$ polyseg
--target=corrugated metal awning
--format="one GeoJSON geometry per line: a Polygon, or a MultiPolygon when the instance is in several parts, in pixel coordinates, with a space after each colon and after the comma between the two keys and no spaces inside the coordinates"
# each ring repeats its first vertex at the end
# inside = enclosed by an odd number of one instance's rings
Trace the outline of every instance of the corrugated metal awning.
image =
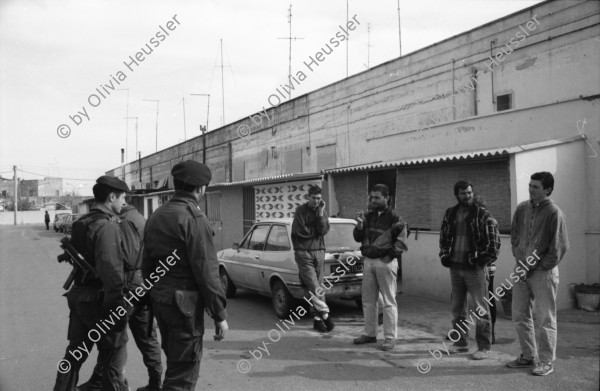
{"type": "Polygon", "coordinates": [[[242,185],[256,185],[273,183],[298,181],[303,180],[318,179],[322,179],[323,176],[322,173],[300,173],[296,174],[286,174],[275,176],[259,178],[242,181],[232,182],[218,183],[210,184],[209,189],[217,187],[244,186],[242,185]]]}
{"type": "Polygon", "coordinates": [[[467,162],[471,160],[482,159],[490,159],[509,156],[511,154],[567,143],[583,139],[581,135],[556,140],[550,140],[536,143],[500,148],[467,152],[420,157],[399,160],[386,162],[381,161],[358,165],[324,170],[323,174],[331,174],[394,168],[398,167],[419,165],[430,164],[467,162]]]}

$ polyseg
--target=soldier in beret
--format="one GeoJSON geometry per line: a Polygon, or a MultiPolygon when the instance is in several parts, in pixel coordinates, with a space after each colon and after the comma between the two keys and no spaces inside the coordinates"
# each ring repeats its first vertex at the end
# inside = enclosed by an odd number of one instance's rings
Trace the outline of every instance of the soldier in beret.
{"type": "Polygon", "coordinates": [[[156,210],[148,220],[145,230],[144,249],[142,265],[142,274],[147,283],[153,284],[150,294],[153,304],[153,310],[158,323],[162,339],[162,347],[167,357],[167,366],[162,391],[181,390],[194,390],[198,379],[202,352],[202,340],[204,332],[204,309],[215,320],[215,340],[222,340],[228,329],[225,297],[220,283],[217,257],[212,238],[213,234],[206,216],[200,208],[199,204],[212,177],[209,167],[196,161],[188,160],[175,165],[171,170],[174,180],[175,194],[171,199],[156,210]]]}
{"type": "Polygon", "coordinates": [[[66,295],[70,309],[68,335],[69,343],[64,358],[60,363],[54,390],[75,390],[79,375],[79,370],[96,342],[103,367],[101,381],[103,391],[128,391],[128,386],[123,374],[127,356],[126,349],[127,335],[126,330],[127,318],[123,294],[126,283],[124,256],[121,245],[121,235],[118,216],[125,202],[125,194],[129,189],[125,182],[115,177],[101,176],[93,187],[94,198],[97,203],[91,209],[89,213],[83,216],[73,224],[72,235],[72,244],[96,271],[96,275],[85,275],[80,271],[75,276],[74,284],[66,295]]]}

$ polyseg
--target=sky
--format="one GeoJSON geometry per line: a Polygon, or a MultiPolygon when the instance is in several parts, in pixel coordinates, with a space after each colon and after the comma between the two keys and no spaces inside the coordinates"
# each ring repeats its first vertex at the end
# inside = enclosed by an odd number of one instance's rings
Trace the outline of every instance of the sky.
{"type": "MultiPolygon", "coordinates": [[[[236,121],[270,106],[267,98],[287,80],[289,61],[289,39],[289,34],[288,11],[292,3],[292,36],[298,38],[292,41],[292,75],[333,37],[346,22],[346,0],[255,1],[77,0],[0,0],[0,176],[11,179],[13,164],[19,169],[18,176],[25,179],[40,179],[47,175],[68,178],[65,190],[91,195],[91,186],[96,178],[121,164],[120,148],[126,149],[127,162],[134,160],[138,150],[143,157],[201,134],[199,127],[207,122],[207,97],[191,94],[210,94],[209,131],[236,121]],[[147,53],[136,59],[143,47],[147,53]]],[[[292,98],[338,81],[353,75],[399,56],[398,0],[349,0],[348,16],[359,22],[350,34],[347,58],[345,43],[336,48],[294,91],[292,98]]],[[[400,0],[402,56],[541,2],[524,0],[400,0]]]]}

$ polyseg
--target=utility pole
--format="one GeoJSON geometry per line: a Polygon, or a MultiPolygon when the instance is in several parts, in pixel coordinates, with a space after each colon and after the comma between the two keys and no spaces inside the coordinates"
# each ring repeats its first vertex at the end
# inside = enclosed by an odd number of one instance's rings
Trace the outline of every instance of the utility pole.
{"type": "Polygon", "coordinates": [[[207,114],[206,125],[203,130],[203,128],[201,124],[200,126],[200,130],[203,136],[203,164],[206,164],[206,137],[205,133],[208,132],[209,111],[210,103],[210,94],[200,94],[192,93],[191,96],[206,96],[207,98],[207,114]]]}
{"type": "MultiPolygon", "coordinates": [[[[139,150],[138,149],[138,118],[137,116],[135,117],[125,117],[126,120],[133,119],[137,120],[136,121],[135,130],[135,135],[136,139],[135,144],[135,151],[139,150]]],[[[134,155],[135,157],[135,154],[134,155]]]]}
{"type": "Polygon", "coordinates": [[[14,179],[14,208],[13,207],[14,213],[14,225],[16,226],[17,225],[17,221],[18,201],[18,186],[17,169],[16,165],[13,165],[14,179]]]}
{"type": "MultiPolygon", "coordinates": [[[[284,39],[289,40],[289,55],[288,84],[291,80],[292,76],[291,63],[292,65],[292,40],[301,40],[304,38],[293,37],[292,34],[292,5],[291,3],[288,12],[289,34],[289,36],[285,38],[277,38],[280,39],[284,39]]],[[[289,98],[291,98],[291,91],[289,94],[289,98]]]]}
{"type": "Polygon", "coordinates": [[[183,112],[183,119],[184,137],[184,141],[186,141],[186,125],[185,108],[185,99],[183,96],[182,100],[183,112]]]}
{"type": "Polygon", "coordinates": [[[156,117],[156,122],[155,120],[156,126],[156,134],[155,139],[156,137],[156,143],[155,152],[157,152],[158,148],[158,122],[159,104],[159,100],[153,100],[143,99],[144,101],[155,102],[156,102],[157,106],[156,117]]]}
{"type": "MultiPolygon", "coordinates": [[[[126,121],[126,138],[125,155],[125,159],[128,163],[128,121],[126,121]]],[[[116,90],[127,91],[127,96],[126,113],[126,117],[129,117],[128,111],[129,103],[129,88],[122,88],[116,90]]]]}

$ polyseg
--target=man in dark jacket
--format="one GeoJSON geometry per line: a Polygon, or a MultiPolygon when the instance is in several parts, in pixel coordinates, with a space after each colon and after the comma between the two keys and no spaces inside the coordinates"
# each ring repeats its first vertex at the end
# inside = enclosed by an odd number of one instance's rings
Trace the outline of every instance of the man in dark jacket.
{"type": "Polygon", "coordinates": [[[297,207],[294,216],[291,236],[294,249],[295,260],[298,266],[300,280],[306,291],[305,297],[311,306],[310,311],[314,318],[313,328],[321,332],[330,332],[335,326],[329,314],[329,309],[325,301],[324,289],[317,291],[323,280],[323,272],[325,248],[324,237],[328,232],[330,227],[325,209],[325,203],[322,199],[322,191],[320,187],[315,185],[310,187],[308,191],[308,202],[297,207]]]}
{"type": "Polygon", "coordinates": [[[380,292],[383,299],[383,320],[384,342],[380,348],[384,350],[393,350],[395,343],[398,317],[396,300],[398,263],[397,258],[406,250],[407,224],[401,221],[399,214],[388,206],[389,198],[389,188],[382,184],[378,184],[373,187],[369,197],[371,211],[364,217],[361,211],[357,217],[357,224],[353,232],[354,240],[362,243],[361,252],[364,258],[364,266],[362,286],[362,302],[365,321],[364,334],[354,340],[354,344],[377,343],[377,303],[380,292]]]}
{"type": "Polygon", "coordinates": [[[104,391],[128,391],[128,386],[123,374],[127,356],[126,351],[127,334],[126,330],[127,312],[123,295],[123,291],[126,284],[124,256],[121,245],[122,240],[118,217],[122,207],[125,203],[125,192],[129,191],[126,183],[115,177],[101,176],[92,190],[97,203],[88,214],[79,219],[73,224],[72,237],[73,245],[96,270],[98,276],[87,276],[80,272],[76,273],[74,285],[67,294],[70,316],[68,335],[69,343],[63,360],[59,361],[57,377],[54,390],[74,390],[78,380],[79,370],[95,343],[97,343],[103,366],[102,381],[104,391]]]}
{"type": "Polygon", "coordinates": [[[48,211],[45,211],[45,215],[44,222],[45,220],[46,229],[49,230],[50,217],[48,211]]]}
{"type": "Polygon", "coordinates": [[[489,280],[487,266],[494,262],[497,258],[500,246],[498,224],[487,210],[474,202],[473,187],[471,181],[461,180],[454,185],[454,193],[459,204],[446,210],[441,227],[439,243],[440,251],[439,255],[443,266],[450,268],[450,272],[452,288],[452,302],[453,324],[457,337],[453,344],[455,352],[467,352],[469,341],[468,335],[469,325],[476,324],[476,338],[479,349],[473,355],[473,359],[480,360],[488,357],[492,342],[490,312],[486,299],[489,280]],[[476,313],[472,311],[467,320],[465,316],[466,294],[470,294],[476,307],[476,313]]]}
{"type": "Polygon", "coordinates": [[[204,309],[215,320],[215,340],[222,340],[228,329],[225,297],[219,277],[219,268],[211,229],[207,218],[200,208],[198,202],[204,195],[211,178],[210,168],[198,162],[190,160],[177,163],[171,170],[174,180],[175,194],[171,199],[156,210],[149,218],[145,230],[142,271],[145,282],[144,287],[149,287],[155,316],[157,320],[167,361],[167,366],[162,391],[194,391],[198,379],[202,350],[202,340],[204,332],[204,309]]]}
{"type": "MultiPolygon", "coordinates": [[[[149,304],[134,299],[127,295],[131,305],[128,308],[129,315],[128,324],[137,346],[141,353],[149,376],[149,384],[139,388],[135,391],[160,391],[161,385],[162,367],[160,345],[157,338],[156,329],[150,317],[149,304]],[[151,332],[148,336],[149,325],[151,332]]],[[[120,211],[120,225],[122,236],[122,247],[128,267],[127,278],[129,282],[128,287],[128,292],[135,292],[138,287],[145,288],[141,273],[141,255],[143,234],[146,220],[130,203],[132,198],[128,194],[126,198],[127,204],[120,211]]],[[[102,391],[102,357],[99,353],[92,376],[87,382],[79,386],[79,391],[102,391]]]]}

